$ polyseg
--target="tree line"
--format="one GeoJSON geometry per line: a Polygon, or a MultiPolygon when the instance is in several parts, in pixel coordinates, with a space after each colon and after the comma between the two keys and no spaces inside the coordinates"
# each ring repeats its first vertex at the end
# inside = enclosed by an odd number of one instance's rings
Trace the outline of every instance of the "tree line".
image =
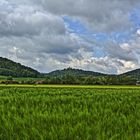
{"type": "Polygon", "coordinates": [[[11,77],[9,77],[6,79],[0,82],[2,84],[60,84],[77,85],[136,85],[138,82],[138,80],[129,76],[96,76],[98,77],[93,76],[89,76],[85,77],[72,75],[68,74],[61,76],[47,76],[44,78],[37,80],[39,79],[20,80],[20,77],[19,80],[15,79],[11,77]]]}

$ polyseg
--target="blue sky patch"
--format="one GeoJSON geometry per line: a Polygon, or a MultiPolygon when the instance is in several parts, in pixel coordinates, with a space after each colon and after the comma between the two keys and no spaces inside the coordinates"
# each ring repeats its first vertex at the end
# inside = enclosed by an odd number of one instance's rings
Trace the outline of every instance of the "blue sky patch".
{"type": "MultiPolygon", "coordinates": [[[[67,16],[65,16],[63,17],[64,23],[65,23],[69,33],[73,33],[82,38],[84,38],[85,41],[89,42],[94,45],[93,47],[95,48],[94,51],[94,55],[96,55],[96,57],[101,57],[105,56],[105,53],[102,48],[103,48],[105,43],[109,42],[109,41],[118,43],[119,44],[127,42],[131,39],[131,37],[135,31],[136,29],[136,27],[135,26],[130,29],[126,31],[121,31],[109,33],[99,32],[93,32],[89,31],[87,27],[81,22],[80,21],[67,16]],[[95,47],[96,44],[101,46],[95,47]],[[96,48],[100,47],[99,48],[101,49],[96,49],[96,48]]],[[[139,15],[138,16],[138,12],[132,12],[131,19],[137,26],[140,25],[140,18],[138,19],[137,19],[139,15]]]]}
{"type": "MultiPolygon", "coordinates": [[[[100,42],[104,43],[107,42],[111,40],[112,41],[114,41],[118,43],[122,43],[126,42],[131,39],[131,37],[133,33],[134,31],[135,33],[136,28],[133,27],[133,30],[130,29],[126,31],[123,31],[113,32],[109,34],[110,33],[98,32],[93,32],[89,31],[87,27],[78,20],[73,19],[67,16],[65,16],[63,17],[64,23],[65,23],[67,27],[69,32],[72,33],[74,33],[79,36],[83,36],[89,39],[97,40],[95,41],[102,43],[100,42]]],[[[133,18],[133,22],[138,25],[140,24],[140,20],[135,20],[137,19],[136,17],[138,16],[135,16],[138,14],[134,13],[136,14],[134,17],[134,15],[132,12],[133,18]]]]}
{"type": "Polygon", "coordinates": [[[131,12],[130,21],[133,23],[134,29],[136,29],[140,28],[140,9],[135,9],[131,12]]]}

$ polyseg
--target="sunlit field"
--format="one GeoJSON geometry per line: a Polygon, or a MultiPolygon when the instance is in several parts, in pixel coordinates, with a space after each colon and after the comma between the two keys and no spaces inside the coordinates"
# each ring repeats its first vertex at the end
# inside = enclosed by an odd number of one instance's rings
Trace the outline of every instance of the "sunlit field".
{"type": "Polygon", "coordinates": [[[136,86],[129,87],[125,86],[122,87],[118,86],[65,86],[55,86],[47,85],[49,86],[42,85],[38,86],[34,85],[1,85],[0,88],[0,139],[6,140],[13,139],[13,140],[20,139],[36,139],[59,140],[122,140],[140,140],[140,88],[136,86]]]}

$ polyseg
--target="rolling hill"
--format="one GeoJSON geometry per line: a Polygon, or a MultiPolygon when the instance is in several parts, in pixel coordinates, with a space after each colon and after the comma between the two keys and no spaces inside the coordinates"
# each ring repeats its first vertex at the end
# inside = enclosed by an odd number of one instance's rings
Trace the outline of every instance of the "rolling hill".
{"type": "Polygon", "coordinates": [[[62,77],[66,75],[80,76],[81,77],[93,76],[97,77],[95,76],[106,76],[106,74],[95,72],[91,71],[87,71],[79,69],[67,68],[68,69],[58,70],[54,71],[47,74],[45,75],[49,76],[53,76],[57,77],[58,76],[62,77]]]}
{"type": "MultiPolygon", "coordinates": [[[[50,77],[63,77],[67,75],[71,75],[75,77],[102,77],[106,76],[110,77],[114,75],[109,75],[97,72],[89,71],[87,71],[79,69],[68,68],[66,69],[53,71],[49,73],[43,74],[29,67],[22,65],[19,63],[13,62],[13,61],[6,58],[4,58],[0,57],[0,76],[5,76],[20,77],[26,77],[37,78],[44,77],[44,78],[49,76],[50,77]]],[[[120,75],[117,76],[126,77],[128,76],[134,78],[138,80],[140,80],[140,69],[135,69],[137,70],[130,71],[120,75]]]]}
{"type": "Polygon", "coordinates": [[[140,80],[140,69],[135,69],[137,70],[134,70],[127,72],[123,74],[120,75],[124,76],[129,76],[138,80],[140,80]]]}
{"type": "Polygon", "coordinates": [[[19,63],[14,62],[6,58],[4,58],[0,57],[0,74],[1,76],[5,76],[20,77],[34,77],[34,78],[36,77],[40,77],[41,74],[37,71],[29,67],[24,66],[19,63]]]}

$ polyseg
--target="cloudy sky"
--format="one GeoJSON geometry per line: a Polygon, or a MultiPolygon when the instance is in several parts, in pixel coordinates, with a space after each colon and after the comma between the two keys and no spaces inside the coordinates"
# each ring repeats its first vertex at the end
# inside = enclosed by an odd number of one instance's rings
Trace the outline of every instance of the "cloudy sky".
{"type": "Polygon", "coordinates": [[[0,56],[8,58],[34,68],[42,72],[49,72],[56,69],[61,69],[69,67],[78,68],[106,73],[121,73],[138,68],[140,68],[140,0],[69,0],[0,0],[0,56]]]}

